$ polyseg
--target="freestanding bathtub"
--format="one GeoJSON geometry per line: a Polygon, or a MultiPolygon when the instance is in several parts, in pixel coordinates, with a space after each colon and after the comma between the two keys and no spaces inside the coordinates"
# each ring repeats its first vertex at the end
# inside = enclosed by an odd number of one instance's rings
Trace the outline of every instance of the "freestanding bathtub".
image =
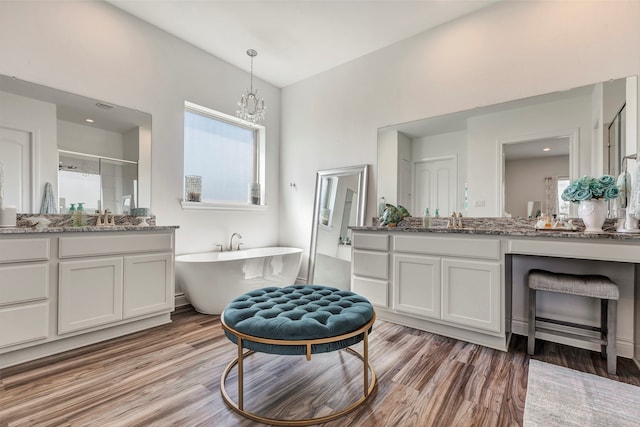
{"type": "Polygon", "coordinates": [[[252,290],[268,286],[285,286],[294,284],[300,267],[302,256],[302,249],[285,247],[265,247],[223,252],[211,252],[180,255],[175,257],[176,277],[176,282],[184,292],[186,298],[198,312],[209,314],[220,314],[229,302],[238,296],[252,290]]]}

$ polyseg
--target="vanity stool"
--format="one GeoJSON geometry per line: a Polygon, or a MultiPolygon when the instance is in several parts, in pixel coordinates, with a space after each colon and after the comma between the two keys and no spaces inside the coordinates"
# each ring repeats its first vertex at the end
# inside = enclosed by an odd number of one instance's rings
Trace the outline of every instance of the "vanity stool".
{"type": "Polygon", "coordinates": [[[534,269],[529,271],[528,277],[529,297],[528,342],[528,354],[533,355],[535,351],[535,332],[542,332],[601,344],[601,355],[607,359],[607,370],[609,374],[616,375],[616,356],[617,301],[619,297],[619,288],[612,280],[605,276],[597,275],[580,275],[557,273],[534,269]],[[537,291],[555,292],[601,299],[601,327],[595,327],[540,317],[536,317],[536,295],[537,291]],[[537,321],[555,324],[592,331],[600,332],[601,338],[597,338],[580,334],[556,331],[535,325],[537,321]]]}

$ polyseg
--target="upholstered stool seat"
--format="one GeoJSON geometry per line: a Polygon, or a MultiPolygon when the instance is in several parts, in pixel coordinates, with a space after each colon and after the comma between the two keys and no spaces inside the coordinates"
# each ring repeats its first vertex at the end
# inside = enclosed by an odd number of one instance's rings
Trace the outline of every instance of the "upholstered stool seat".
{"type": "Polygon", "coordinates": [[[602,355],[607,358],[607,369],[610,374],[616,374],[616,356],[617,301],[619,297],[619,288],[612,280],[605,276],[597,275],[581,275],[558,273],[534,269],[528,273],[529,303],[528,354],[533,355],[535,351],[535,332],[541,332],[600,343],[602,355]],[[601,299],[601,324],[599,328],[551,319],[536,317],[536,291],[554,292],[601,299]],[[599,339],[581,334],[562,332],[538,326],[537,321],[562,325],[580,329],[600,332],[601,337],[599,339]]]}
{"type": "Polygon", "coordinates": [[[325,286],[311,285],[295,285],[282,288],[270,287],[251,291],[234,299],[225,309],[221,317],[222,326],[227,337],[237,345],[238,356],[226,368],[221,378],[220,388],[225,403],[243,416],[265,424],[299,426],[323,423],[346,414],[364,403],[370,396],[376,385],[376,377],[368,357],[368,337],[375,319],[373,307],[367,299],[352,292],[325,286]],[[364,393],[360,399],[341,410],[318,418],[295,420],[285,420],[269,418],[244,410],[243,398],[243,358],[255,352],[285,355],[305,355],[309,361],[312,354],[330,352],[345,349],[363,360],[364,393]],[[238,365],[238,403],[234,402],[226,392],[225,381],[234,365],[238,365]],[[363,341],[363,355],[348,347],[363,341]]]}
{"type": "MultiPolygon", "coordinates": [[[[324,286],[310,285],[296,285],[282,288],[270,287],[251,291],[234,299],[224,310],[224,323],[230,328],[249,336],[275,340],[312,340],[337,337],[359,329],[373,318],[374,311],[370,302],[363,297],[352,292],[324,286]]],[[[307,351],[306,345],[291,345],[267,344],[253,341],[248,337],[243,344],[245,348],[264,353],[296,355],[305,355],[307,351]]],[[[325,343],[311,345],[311,354],[334,351],[354,345],[362,340],[364,333],[355,336],[325,343]]],[[[224,332],[230,340],[237,344],[237,337],[228,330],[224,332]]]]}

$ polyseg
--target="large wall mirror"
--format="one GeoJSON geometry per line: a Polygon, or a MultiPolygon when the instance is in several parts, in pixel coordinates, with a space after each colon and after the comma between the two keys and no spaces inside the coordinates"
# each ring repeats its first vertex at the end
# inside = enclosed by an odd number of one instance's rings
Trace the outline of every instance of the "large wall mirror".
{"type": "Polygon", "coordinates": [[[57,203],[56,213],[66,213],[72,203],[84,202],[85,209],[89,211],[108,209],[115,214],[127,213],[134,207],[150,207],[151,182],[150,171],[151,147],[151,115],[132,109],[6,76],[0,74],[0,160],[5,167],[5,187],[5,205],[15,205],[20,213],[39,213],[46,183],[50,183],[57,203]]]}
{"type": "MultiPolygon", "coordinates": [[[[527,216],[538,211],[576,216],[575,206],[563,205],[556,195],[568,181],[584,175],[620,174],[624,156],[637,153],[637,77],[633,76],[568,90],[381,128],[378,132],[378,198],[385,197],[387,203],[404,205],[417,217],[428,207],[432,213],[438,208],[442,215],[449,215],[454,211],[476,217],[527,216]]],[[[635,166],[629,161],[628,168],[635,166]]]]}
{"type": "Polygon", "coordinates": [[[364,225],[366,212],[368,173],[368,165],[364,165],[318,171],[316,177],[316,187],[308,272],[308,283],[333,286],[342,289],[350,290],[351,240],[351,231],[348,226],[359,226],[364,225]]]}

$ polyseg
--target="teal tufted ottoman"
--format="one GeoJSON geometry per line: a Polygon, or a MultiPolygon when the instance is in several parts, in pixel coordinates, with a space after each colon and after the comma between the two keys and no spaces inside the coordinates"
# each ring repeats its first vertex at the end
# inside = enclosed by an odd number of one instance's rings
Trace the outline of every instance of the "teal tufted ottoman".
{"type": "Polygon", "coordinates": [[[368,359],[368,337],[375,319],[375,313],[371,304],[367,299],[352,292],[324,286],[312,285],[295,285],[282,288],[269,287],[252,291],[238,297],[227,306],[221,316],[222,326],[226,335],[238,347],[238,355],[227,367],[222,376],[220,385],[222,396],[226,404],[245,417],[268,424],[301,426],[326,422],[344,415],[364,403],[377,385],[375,373],[368,359]],[[305,355],[309,361],[312,354],[336,351],[344,349],[363,360],[364,393],[361,398],[343,410],[319,418],[296,420],[271,419],[246,411],[243,406],[243,358],[255,352],[285,355],[305,355]],[[238,365],[238,403],[233,402],[225,390],[226,379],[232,368],[238,365]],[[363,341],[363,355],[348,347],[363,341]],[[369,370],[372,378],[369,383],[369,370]]]}

